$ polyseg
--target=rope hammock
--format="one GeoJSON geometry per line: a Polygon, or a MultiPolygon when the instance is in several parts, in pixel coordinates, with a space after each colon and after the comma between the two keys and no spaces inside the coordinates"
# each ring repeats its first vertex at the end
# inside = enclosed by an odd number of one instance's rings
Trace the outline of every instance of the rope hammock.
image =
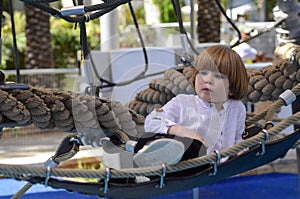
{"type": "MultiPolygon", "coordinates": [[[[180,162],[175,165],[165,165],[153,167],[118,169],[120,170],[108,169],[101,171],[51,168],[43,166],[13,165],[0,164],[0,174],[8,177],[25,180],[31,183],[41,183],[56,188],[64,188],[71,191],[76,191],[88,194],[111,197],[118,197],[121,192],[123,197],[141,197],[136,190],[144,190],[151,187],[153,196],[178,191],[177,183],[183,178],[168,178],[168,174],[189,170],[193,171],[191,176],[183,176],[189,186],[181,186],[185,188],[190,188],[213,182],[218,180],[262,165],[284,156],[289,149],[297,146],[300,135],[299,131],[283,138],[268,142],[270,138],[276,137],[283,130],[291,125],[297,124],[300,116],[299,112],[285,119],[275,118],[278,123],[273,127],[269,127],[256,135],[216,154],[215,153],[189,160],[180,162]],[[126,184],[118,182],[119,179],[132,178],[136,176],[154,176],[158,178],[146,183],[126,184]],[[99,179],[99,183],[82,183],[64,179],[80,177],[88,179],[93,178],[99,179]],[[239,156],[235,155],[240,151],[248,148],[252,149],[239,156]],[[223,157],[234,157],[223,163],[218,162],[223,157]],[[241,162],[247,162],[246,167],[240,167],[241,162]],[[162,189],[157,189],[155,185],[159,185],[162,189]],[[99,189],[102,185],[104,189],[99,189]],[[128,191],[133,189],[136,191],[128,191]]],[[[124,144],[129,140],[137,140],[144,132],[143,126],[144,118],[139,112],[146,113],[137,109],[126,108],[118,102],[99,99],[93,96],[50,89],[30,87],[26,89],[12,89],[6,88],[0,90],[0,113],[1,123],[4,128],[7,124],[24,125],[33,124],[37,127],[43,129],[58,129],[71,132],[76,132],[82,142],[96,147],[101,145],[101,138],[118,135],[124,144]]],[[[276,92],[280,93],[288,89],[298,97],[300,90],[299,78],[300,71],[297,66],[295,73],[291,74],[287,71],[292,65],[290,57],[278,63],[261,69],[247,69],[250,82],[249,87],[254,89],[249,90],[247,101],[254,102],[269,100],[275,101],[272,105],[258,114],[249,113],[246,124],[250,125],[262,119],[272,122],[275,112],[287,103],[284,99],[276,97],[272,93],[276,92]],[[270,93],[266,96],[262,91],[270,93]],[[280,72],[280,76],[273,75],[280,72]],[[255,98],[253,93],[259,94],[255,98]],[[278,81],[283,76],[284,80],[278,81]]],[[[148,84],[154,94],[149,94],[148,89],[140,92],[132,104],[141,99],[143,103],[152,102],[161,106],[172,96],[182,93],[192,93],[189,81],[191,68],[187,67],[182,70],[171,69],[165,73],[163,78],[154,80],[148,84]]],[[[76,149],[74,153],[55,156],[58,163],[70,158],[79,150],[71,144],[70,149],[76,149]]],[[[103,148],[111,147],[117,149],[124,149],[121,143],[120,146],[105,144],[110,142],[103,142],[103,148]]],[[[298,47],[294,46],[292,53],[298,59],[298,47]]],[[[150,111],[149,107],[143,109],[150,111]]],[[[71,138],[66,140],[69,144],[71,138]]],[[[61,147],[66,147],[63,143],[61,147]]]]}
{"type": "MultiPolygon", "coordinates": [[[[15,196],[17,197],[30,188],[32,184],[38,183],[53,187],[104,197],[110,197],[141,198],[147,190],[148,197],[166,194],[215,182],[219,180],[266,164],[284,156],[288,150],[297,146],[300,132],[296,131],[288,136],[278,139],[280,132],[289,126],[299,123],[300,111],[285,119],[274,118],[275,113],[283,106],[290,103],[280,94],[290,89],[293,96],[298,96],[300,91],[300,71],[298,66],[300,54],[300,49],[297,45],[288,44],[275,52],[276,62],[272,65],[259,69],[248,69],[249,83],[249,91],[246,101],[253,103],[269,100],[275,102],[258,114],[248,113],[247,127],[262,120],[279,122],[274,126],[268,125],[258,134],[231,147],[212,154],[180,162],[174,165],[166,165],[151,167],[121,169],[117,170],[107,168],[102,171],[54,168],[58,165],[51,165],[51,161],[45,166],[13,165],[0,164],[0,174],[7,177],[23,180],[30,182],[15,196]],[[124,183],[123,179],[129,179],[138,176],[153,176],[151,181],[140,183],[124,183]],[[78,177],[88,179],[93,178],[98,179],[97,183],[79,182],[72,178],[78,177]],[[171,177],[170,174],[183,172],[188,171],[189,175],[178,177],[171,177]],[[236,155],[240,150],[250,149],[241,155],[236,155]],[[220,159],[224,157],[230,157],[227,161],[220,163],[220,159]]],[[[126,107],[119,102],[101,99],[94,96],[43,88],[30,87],[21,89],[11,89],[10,85],[2,85],[0,92],[0,121],[1,127],[24,125],[23,126],[32,124],[41,129],[55,129],[75,133],[64,139],[57,152],[52,158],[57,164],[70,158],[78,152],[80,144],[91,145],[95,147],[103,146],[104,150],[118,151],[124,149],[124,144],[129,140],[136,140],[144,134],[144,117],[154,109],[162,106],[173,97],[181,93],[190,94],[195,93],[191,85],[192,67],[171,69],[165,72],[162,78],[151,80],[148,88],[138,93],[133,101],[129,102],[126,107]],[[113,145],[109,141],[103,142],[103,138],[117,136],[123,142],[119,145],[113,145]]],[[[22,0],[26,3],[53,15],[74,23],[84,23],[92,19],[99,17],[120,5],[130,1],[124,0],[106,1],[102,4],[91,6],[79,5],[73,17],[63,11],[42,4],[55,0],[22,0]],[[84,13],[94,11],[90,16],[84,13]]],[[[1,83],[5,79],[0,79],[1,83]]]]}

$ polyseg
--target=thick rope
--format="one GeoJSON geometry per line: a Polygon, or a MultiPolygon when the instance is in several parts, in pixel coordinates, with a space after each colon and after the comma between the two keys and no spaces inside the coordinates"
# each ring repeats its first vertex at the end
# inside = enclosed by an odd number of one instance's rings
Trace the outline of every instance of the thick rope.
{"type": "MultiPolygon", "coordinates": [[[[73,157],[79,150],[79,146],[80,144],[77,136],[72,134],[70,134],[61,142],[54,156],[53,156],[45,163],[45,167],[53,168],[54,167],[58,166],[60,163],[61,162],[65,161],[73,157]]],[[[12,198],[16,199],[19,198],[26,193],[26,191],[30,189],[30,188],[34,185],[30,183],[26,183],[12,198]]]]}
{"type": "MultiPolygon", "coordinates": [[[[94,130],[98,133],[99,127],[109,132],[125,132],[125,137],[123,141],[127,141],[129,135],[133,137],[137,135],[136,133],[130,134],[131,131],[139,132],[142,128],[143,117],[132,110],[128,110],[117,102],[106,101],[104,102],[97,99],[95,97],[77,94],[70,92],[64,92],[47,89],[30,88],[26,91],[21,90],[3,91],[0,100],[0,112],[4,117],[4,121],[11,120],[17,122],[23,122],[28,114],[30,117],[29,122],[39,125],[44,128],[60,128],[59,119],[65,120],[67,116],[72,118],[69,129],[87,129],[87,131],[94,130]],[[21,113],[23,120],[18,120],[12,117],[13,110],[18,113],[21,113]],[[128,121],[133,122],[134,125],[125,125],[128,121]],[[67,114],[65,110],[70,111],[67,114]],[[40,117],[34,117],[35,114],[40,117]],[[26,97],[22,94],[27,94],[26,97]],[[24,111],[17,111],[20,109],[24,111]]],[[[298,69],[294,75],[288,73],[283,66],[287,66],[287,59],[281,64],[267,67],[260,70],[247,70],[252,83],[250,86],[256,89],[267,91],[272,88],[272,92],[268,92],[270,96],[268,99],[265,94],[256,97],[255,101],[272,100],[276,99],[272,95],[273,91],[277,91],[294,87],[292,91],[298,96],[300,87],[298,81],[300,74],[298,69]],[[286,78],[289,86],[285,86],[276,81],[282,77],[277,75],[272,76],[274,67],[277,71],[276,74],[281,70],[280,74],[286,78]],[[279,88],[267,85],[266,82],[279,88]],[[263,84],[257,83],[258,82],[263,82],[263,84]]],[[[145,91],[140,92],[137,96],[144,101],[151,101],[158,104],[169,100],[167,96],[174,96],[180,93],[192,93],[190,84],[191,68],[186,68],[182,72],[173,70],[166,72],[163,78],[152,81],[149,85],[149,88],[159,92],[150,91],[160,100],[155,99],[145,91]],[[163,98],[157,93],[164,93],[163,98]]],[[[22,165],[0,165],[0,173],[5,176],[12,177],[28,175],[44,177],[47,169],[43,167],[33,167],[22,165]]],[[[161,175],[161,166],[153,167],[113,170],[111,172],[111,178],[124,178],[142,175],[147,176],[161,175]]],[[[167,166],[167,172],[170,173],[192,168],[203,165],[210,164],[216,160],[216,154],[210,154],[205,156],[181,162],[175,165],[171,165],[167,166]]],[[[61,177],[105,178],[105,171],[100,171],[65,169],[53,169],[50,176],[61,177]]],[[[229,148],[221,151],[221,156],[226,157],[234,155],[243,150],[260,143],[265,140],[265,133],[259,133],[259,134],[229,148]]],[[[280,121],[275,127],[268,129],[269,136],[274,136],[290,125],[294,124],[300,120],[300,112],[280,121]]],[[[272,107],[263,111],[261,115],[271,117],[278,108],[283,105],[283,101],[280,99],[273,103],[272,107]]],[[[254,96],[253,91],[249,90],[248,99],[254,96]]],[[[146,113],[151,110],[144,107],[146,113]]]]}
{"type": "Polygon", "coordinates": [[[71,92],[63,92],[55,90],[30,87],[30,90],[22,90],[18,89],[14,90],[0,90],[0,113],[2,117],[1,123],[14,122],[24,125],[28,125],[32,123],[37,127],[41,129],[58,129],[64,131],[71,131],[76,129],[82,138],[87,137],[85,144],[90,144],[96,146],[100,146],[99,139],[100,139],[108,135],[118,133],[124,143],[130,138],[136,138],[143,133],[143,117],[137,114],[133,111],[126,108],[119,102],[111,101],[107,101],[103,102],[93,96],[76,94],[71,92]],[[93,132],[93,136],[88,133],[93,132]],[[91,136],[95,140],[90,140],[91,136]]]}
{"type": "Polygon", "coordinates": [[[19,190],[15,195],[10,198],[13,199],[17,199],[24,195],[26,192],[27,191],[32,187],[32,184],[31,183],[27,183],[22,187],[23,188],[19,190]]]}
{"type": "MultiPolygon", "coordinates": [[[[94,140],[86,139],[86,144],[91,144],[95,146],[99,146],[99,139],[106,136],[106,133],[120,133],[123,142],[128,141],[128,137],[135,138],[143,134],[143,117],[138,114],[146,115],[154,109],[163,105],[173,97],[181,93],[193,93],[191,82],[192,68],[188,67],[180,71],[174,70],[170,70],[165,73],[163,78],[155,79],[149,83],[149,88],[138,93],[134,102],[129,103],[129,110],[123,106],[119,102],[107,101],[103,102],[91,96],[59,91],[50,89],[31,88],[28,90],[10,90],[8,91],[0,90],[0,118],[2,123],[11,122],[16,122],[23,125],[32,123],[37,127],[43,129],[51,129],[56,128],[65,131],[69,131],[76,129],[82,137],[94,137],[94,140]],[[93,136],[87,135],[89,131],[94,132],[93,136]],[[136,119],[138,115],[139,120],[134,119],[133,114],[136,119]]],[[[298,74],[300,70],[296,70],[296,75],[289,75],[286,70],[287,66],[287,60],[282,63],[258,70],[248,69],[249,79],[259,79],[259,82],[275,82],[279,86],[273,78],[277,79],[278,75],[272,76],[274,67],[277,71],[276,74],[285,74],[286,79],[293,82],[289,84],[290,86],[298,84],[298,74]],[[266,76],[269,78],[262,79],[266,76]],[[260,74],[267,74],[263,76],[260,74]]],[[[246,121],[249,123],[264,117],[271,118],[272,113],[268,110],[246,121]]],[[[267,89],[273,87],[268,85],[264,88],[257,82],[248,87],[266,91],[267,89]]],[[[253,89],[250,89],[248,96],[254,97],[256,101],[267,99],[265,98],[261,99],[253,94],[253,89]]],[[[273,113],[281,106],[283,102],[279,101],[273,113]]],[[[290,87],[279,87],[272,90],[282,90],[290,87]]]]}
{"type": "MultiPolygon", "coordinates": [[[[6,165],[0,164],[0,173],[5,176],[9,177],[24,176],[28,175],[41,177],[45,177],[46,169],[45,167],[36,167],[24,165],[6,165]]],[[[137,168],[129,169],[111,170],[111,178],[125,178],[143,175],[146,176],[160,176],[162,167],[158,166],[154,167],[137,168]]],[[[167,165],[167,173],[171,173],[180,171],[204,165],[210,164],[215,161],[217,157],[216,154],[210,154],[208,155],[189,160],[180,162],[175,165],[167,165]]],[[[105,175],[105,171],[93,171],[89,170],[69,169],[53,169],[50,176],[57,177],[71,177],[94,178],[99,178],[104,179],[105,175]]],[[[226,157],[234,155],[243,150],[253,146],[259,144],[265,140],[265,134],[261,132],[255,136],[252,137],[220,152],[221,157],[226,157]]],[[[300,112],[299,112],[285,119],[274,127],[269,129],[267,133],[271,136],[274,136],[280,133],[284,129],[291,124],[300,119],[300,112]]]]}
{"type": "MultiPolygon", "coordinates": [[[[276,55],[276,60],[273,65],[267,66],[261,69],[247,69],[249,80],[248,95],[244,102],[250,102],[254,103],[264,101],[274,101],[278,99],[279,95],[288,89],[291,89],[297,85],[300,81],[300,72],[299,68],[300,58],[300,47],[289,44],[282,46],[278,47],[276,55]],[[294,72],[289,69],[292,68],[290,59],[294,53],[296,67],[294,72]],[[289,49],[289,53],[279,53],[287,48],[286,45],[287,45],[289,49]]],[[[128,107],[138,113],[143,115],[147,115],[154,109],[162,106],[171,98],[181,93],[190,94],[196,94],[191,85],[192,67],[188,67],[183,70],[178,70],[172,69],[166,72],[162,78],[155,79],[149,83],[149,88],[144,89],[136,95],[135,99],[128,103],[128,107]]]]}

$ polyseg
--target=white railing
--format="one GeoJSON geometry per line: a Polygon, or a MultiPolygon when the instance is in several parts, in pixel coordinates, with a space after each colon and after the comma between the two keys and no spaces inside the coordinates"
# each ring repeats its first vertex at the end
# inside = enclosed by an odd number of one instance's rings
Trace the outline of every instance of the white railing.
{"type": "MultiPolygon", "coordinates": [[[[46,84],[46,87],[64,90],[74,90],[75,81],[79,76],[79,69],[77,68],[48,68],[46,69],[21,69],[20,72],[20,83],[28,84],[36,87],[43,86],[46,84]]],[[[6,79],[4,80],[9,81],[16,81],[16,78],[17,74],[16,70],[2,70],[2,71],[5,75],[6,79]]]]}

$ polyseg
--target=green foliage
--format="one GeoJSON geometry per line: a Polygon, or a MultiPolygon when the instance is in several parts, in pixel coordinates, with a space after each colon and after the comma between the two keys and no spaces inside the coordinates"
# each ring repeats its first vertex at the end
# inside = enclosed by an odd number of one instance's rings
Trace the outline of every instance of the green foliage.
{"type": "MultiPolygon", "coordinates": [[[[56,67],[64,68],[69,67],[76,67],[77,59],[77,51],[81,49],[80,42],[80,29],[78,24],[76,25],[59,18],[51,18],[51,29],[50,27],[52,45],[54,62],[56,67]]],[[[90,49],[94,50],[99,48],[100,38],[100,27],[99,20],[93,20],[86,24],[87,40],[90,49]]]]}
{"type": "Polygon", "coordinates": [[[51,22],[51,28],[50,28],[52,47],[53,53],[52,53],[55,65],[57,67],[65,68],[69,65],[74,65],[76,62],[76,51],[80,49],[80,43],[78,35],[79,34],[77,30],[74,30],[74,28],[72,24],[60,19],[53,19],[52,17],[51,22]]]}
{"type": "MultiPolygon", "coordinates": [[[[80,33],[79,24],[74,30],[75,25],[64,20],[63,19],[51,17],[50,20],[51,27],[50,29],[53,54],[54,62],[55,67],[60,68],[73,67],[77,67],[77,59],[76,55],[77,51],[81,49],[80,42],[80,33]]],[[[5,23],[2,30],[2,61],[0,69],[15,69],[15,65],[13,47],[13,42],[11,24],[10,18],[8,13],[4,12],[5,19],[5,23]]],[[[25,14],[22,12],[15,12],[14,17],[15,22],[17,43],[19,55],[20,64],[23,69],[25,65],[24,62],[25,55],[26,43],[25,24],[26,26],[25,14]]],[[[99,19],[86,23],[87,38],[89,45],[90,49],[99,49],[100,39],[100,28],[99,19]]]]}
{"type": "Polygon", "coordinates": [[[266,10],[267,8],[267,20],[271,20],[272,21],[274,20],[273,15],[273,9],[276,5],[277,4],[277,0],[270,0],[266,1],[267,5],[265,6],[267,6],[266,10]]]}
{"type": "MultiPolygon", "coordinates": [[[[1,65],[0,69],[15,69],[14,52],[12,29],[9,13],[5,12],[3,14],[5,18],[4,25],[2,29],[2,56],[1,65]]],[[[21,12],[16,12],[14,16],[15,26],[17,44],[20,64],[21,66],[24,65],[25,49],[26,45],[25,28],[25,18],[24,14],[20,13],[21,12]]]]}
{"type": "MultiPolygon", "coordinates": [[[[121,31],[122,31],[127,28],[129,24],[133,24],[133,21],[131,13],[128,5],[126,3],[125,5],[121,5],[119,11],[118,16],[119,14],[119,23],[121,31]]],[[[144,7],[139,7],[141,8],[136,8],[134,11],[137,19],[138,25],[145,24],[145,11],[144,7]]]]}
{"type": "Polygon", "coordinates": [[[260,9],[261,9],[262,6],[265,2],[266,4],[266,20],[268,21],[272,21],[274,20],[273,15],[273,9],[276,5],[277,4],[277,0],[267,0],[269,1],[263,0],[254,0],[253,3],[254,5],[260,9]]]}
{"type": "Polygon", "coordinates": [[[177,22],[177,18],[175,12],[174,13],[174,8],[170,0],[153,0],[153,3],[158,6],[160,13],[160,22],[162,23],[177,22]]]}

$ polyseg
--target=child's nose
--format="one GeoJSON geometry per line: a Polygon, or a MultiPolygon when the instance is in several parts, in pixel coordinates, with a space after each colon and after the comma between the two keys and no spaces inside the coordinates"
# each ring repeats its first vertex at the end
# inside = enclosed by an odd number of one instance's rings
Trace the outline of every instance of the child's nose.
{"type": "Polygon", "coordinates": [[[213,77],[212,73],[209,73],[205,76],[204,81],[206,84],[212,84],[214,80],[213,77]]]}

